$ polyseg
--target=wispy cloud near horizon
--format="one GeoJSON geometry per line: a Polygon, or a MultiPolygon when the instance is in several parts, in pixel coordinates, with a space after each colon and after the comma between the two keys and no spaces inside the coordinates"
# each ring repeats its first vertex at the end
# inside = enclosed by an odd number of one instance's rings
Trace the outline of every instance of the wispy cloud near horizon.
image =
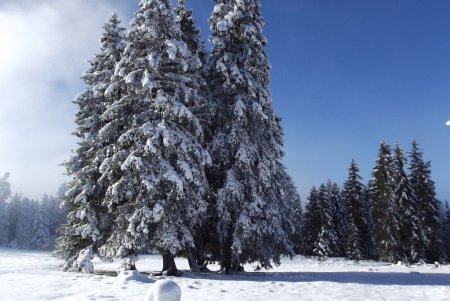
{"type": "Polygon", "coordinates": [[[39,198],[45,193],[54,193],[60,184],[67,180],[63,167],[59,166],[70,154],[70,150],[75,147],[75,138],[70,135],[74,128],[73,118],[76,107],[72,104],[73,97],[84,89],[79,76],[88,66],[88,61],[99,49],[99,40],[103,24],[116,8],[109,1],[69,0],[47,0],[39,1],[17,0],[0,3],[0,175],[7,171],[11,173],[10,179],[13,192],[19,192],[28,197],[39,198]]]}

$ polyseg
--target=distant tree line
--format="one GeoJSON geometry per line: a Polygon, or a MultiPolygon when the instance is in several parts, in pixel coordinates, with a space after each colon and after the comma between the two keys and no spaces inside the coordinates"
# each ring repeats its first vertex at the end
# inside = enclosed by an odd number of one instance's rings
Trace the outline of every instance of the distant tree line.
{"type": "Polygon", "coordinates": [[[64,186],[62,186],[56,196],[46,195],[39,201],[33,200],[16,194],[11,197],[10,185],[8,181],[8,173],[2,178],[0,178],[0,246],[23,249],[44,250],[54,250],[56,245],[56,240],[58,236],[57,230],[65,221],[66,215],[65,211],[61,206],[61,197],[64,192],[64,186]]]}
{"type": "Polygon", "coordinates": [[[397,142],[393,151],[387,143],[381,142],[377,159],[372,172],[372,177],[367,186],[363,184],[357,164],[354,160],[350,164],[348,176],[342,188],[331,181],[311,189],[303,216],[296,247],[298,253],[323,257],[341,256],[356,260],[367,259],[377,259],[390,262],[404,261],[409,263],[428,262],[446,262],[450,256],[450,212],[447,203],[443,204],[436,198],[435,187],[431,177],[431,163],[423,160],[423,154],[414,140],[409,155],[408,173],[405,169],[407,160],[401,147],[397,142]]]}

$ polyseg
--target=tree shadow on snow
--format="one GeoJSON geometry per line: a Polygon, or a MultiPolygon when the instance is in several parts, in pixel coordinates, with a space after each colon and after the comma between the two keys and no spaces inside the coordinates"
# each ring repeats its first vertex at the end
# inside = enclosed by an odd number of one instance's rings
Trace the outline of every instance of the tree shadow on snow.
{"type": "Polygon", "coordinates": [[[421,273],[417,272],[403,273],[367,272],[282,272],[278,273],[262,272],[244,272],[230,275],[212,273],[202,274],[190,273],[186,276],[190,278],[226,281],[233,281],[278,282],[326,282],[345,283],[377,285],[413,285],[450,286],[450,274],[440,273],[421,273]]]}

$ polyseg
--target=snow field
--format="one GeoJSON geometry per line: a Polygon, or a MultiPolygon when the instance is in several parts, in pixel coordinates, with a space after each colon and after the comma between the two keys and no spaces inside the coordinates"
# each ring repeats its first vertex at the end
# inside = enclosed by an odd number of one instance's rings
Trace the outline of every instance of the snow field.
{"type": "MultiPolygon", "coordinates": [[[[450,266],[425,265],[408,267],[369,261],[363,261],[358,264],[340,259],[331,259],[323,262],[298,256],[291,260],[283,258],[281,266],[266,272],[253,272],[254,265],[244,266],[247,272],[229,275],[219,274],[215,272],[204,274],[188,273],[182,278],[169,278],[181,287],[181,300],[235,301],[244,300],[248,301],[267,300],[292,301],[323,300],[405,300],[421,300],[445,301],[450,300],[450,266]]],[[[102,275],[92,275],[61,272],[62,260],[51,257],[49,253],[0,249],[0,280],[1,300],[31,300],[35,301],[42,300],[121,300],[144,301],[155,280],[165,277],[150,278],[144,274],[135,274],[129,271],[128,278],[102,275]]],[[[142,256],[136,267],[143,272],[158,271],[163,263],[159,255],[142,256]]],[[[97,272],[116,271],[120,263],[104,263],[95,258],[94,265],[97,272]]],[[[188,269],[187,260],[178,257],[176,261],[179,269],[188,269]]],[[[212,270],[218,270],[218,266],[208,266],[212,270]]]]}

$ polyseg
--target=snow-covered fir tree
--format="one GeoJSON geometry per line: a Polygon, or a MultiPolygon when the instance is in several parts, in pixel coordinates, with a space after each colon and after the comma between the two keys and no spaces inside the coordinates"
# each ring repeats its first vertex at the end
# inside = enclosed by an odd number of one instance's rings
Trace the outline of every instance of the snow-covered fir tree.
{"type": "Polygon", "coordinates": [[[310,191],[309,195],[307,199],[308,201],[306,204],[304,215],[302,219],[302,235],[303,239],[302,248],[302,254],[309,256],[314,255],[314,244],[320,232],[321,226],[321,213],[322,211],[320,205],[319,192],[317,188],[313,186],[310,191]]]}
{"type": "Polygon", "coordinates": [[[434,262],[445,259],[443,257],[442,242],[439,236],[439,202],[436,198],[435,188],[434,183],[431,178],[431,163],[423,161],[423,153],[419,148],[417,142],[413,140],[411,149],[409,155],[409,178],[411,187],[417,199],[417,203],[419,207],[421,222],[425,237],[425,256],[427,262],[434,262]]]}
{"type": "Polygon", "coordinates": [[[7,201],[11,193],[10,189],[10,185],[8,181],[9,174],[7,172],[0,180],[0,246],[4,246],[8,244],[8,240],[9,224],[7,206],[7,201]]]}
{"type": "MultiPolygon", "coordinates": [[[[203,100],[198,90],[193,76],[202,65],[201,59],[190,51],[176,20],[169,0],[142,0],[131,24],[131,28],[126,36],[127,46],[124,51],[122,59],[117,65],[112,89],[119,89],[123,95],[112,103],[112,108],[122,108],[113,112],[120,118],[129,120],[119,138],[115,152],[126,158],[120,166],[119,177],[108,188],[106,200],[116,219],[116,223],[113,235],[102,249],[102,253],[107,256],[117,256],[127,259],[124,268],[134,268],[135,251],[146,246],[157,249],[163,255],[163,270],[177,274],[174,256],[195,247],[194,238],[195,229],[205,220],[207,205],[205,198],[207,190],[207,183],[204,171],[206,165],[210,163],[209,153],[202,147],[203,133],[200,121],[193,113],[203,100]]],[[[107,174],[116,166],[108,162],[103,164],[102,173],[107,174]]]]}
{"type": "Polygon", "coordinates": [[[262,33],[263,22],[259,0],[216,0],[214,10],[210,19],[212,32],[210,39],[212,46],[209,68],[209,82],[212,88],[212,98],[220,109],[215,126],[215,134],[209,148],[215,166],[218,171],[214,189],[217,193],[216,203],[217,213],[220,218],[217,227],[221,249],[221,265],[223,270],[239,269],[241,263],[258,261],[262,267],[270,268],[272,260],[277,265],[281,255],[292,255],[293,251],[289,239],[291,225],[288,215],[283,215],[285,203],[281,194],[285,179],[282,175],[286,172],[280,162],[283,156],[283,136],[280,120],[273,111],[272,100],[269,90],[269,72],[270,66],[264,49],[266,40],[262,33]]]}
{"type": "Polygon", "coordinates": [[[363,243],[364,257],[368,259],[373,259],[373,260],[377,259],[376,247],[374,237],[374,226],[372,214],[373,208],[373,203],[370,197],[369,187],[364,186],[363,199],[363,210],[364,218],[367,222],[367,227],[364,232],[360,232],[363,238],[363,243]]]}
{"type": "Polygon", "coordinates": [[[68,173],[73,179],[65,196],[64,204],[68,212],[67,222],[62,229],[59,246],[67,255],[65,269],[69,268],[77,257],[79,252],[92,245],[97,246],[100,238],[100,232],[107,232],[98,230],[103,225],[107,226],[110,222],[101,220],[107,218],[107,212],[101,204],[106,190],[99,182],[100,175],[99,168],[104,158],[102,141],[99,136],[99,132],[102,127],[101,115],[105,112],[107,103],[105,92],[110,85],[115,66],[123,49],[123,30],[120,26],[120,21],[117,14],[113,14],[104,25],[104,32],[100,41],[102,50],[90,61],[90,66],[81,77],[87,87],[81,94],[77,96],[74,102],[78,107],[76,118],[77,127],[74,134],[79,139],[78,146],[72,157],[65,163],[68,173]]]}
{"type": "Polygon", "coordinates": [[[336,250],[333,256],[345,256],[345,243],[347,235],[347,213],[346,204],[342,197],[342,194],[340,188],[337,183],[328,181],[327,186],[329,191],[330,201],[332,205],[333,211],[333,223],[336,230],[337,238],[336,246],[336,250]]]}
{"type": "Polygon", "coordinates": [[[34,217],[30,247],[33,249],[42,250],[49,249],[50,243],[49,222],[47,214],[43,205],[41,203],[38,208],[34,217]]]}
{"type": "Polygon", "coordinates": [[[347,213],[347,237],[345,245],[345,254],[347,258],[356,260],[365,259],[369,257],[365,248],[367,237],[367,233],[370,233],[370,223],[367,219],[367,215],[365,211],[365,188],[361,181],[362,179],[359,173],[359,168],[353,159],[348,170],[349,171],[348,176],[343,186],[342,196],[346,205],[347,213]]]}
{"type": "Polygon", "coordinates": [[[412,189],[404,168],[406,160],[405,160],[403,151],[398,142],[395,147],[393,159],[393,174],[394,194],[396,206],[398,209],[399,239],[398,244],[399,250],[403,261],[414,263],[424,259],[425,255],[425,239],[422,227],[422,223],[420,217],[420,212],[417,199],[412,189]]]}
{"type": "Polygon", "coordinates": [[[374,236],[377,253],[380,260],[392,262],[396,262],[402,259],[398,245],[399,239],[398,210],[396,205],[393,184],[392,156],[389,145],[382,141],[379,147],[379,151],[375,166],[372,172],[372,178],[369,184],[370,197],[373,202],[373,210],[374,236]]]}
{"type": "Polygon", "coordinates": [[[345,212],[340,195],[340,190],[337,184],[327,180],[327,183],[320,186],[318,192],[319,203],[321,219],[321,227],[318,236],[314,243],[314,248],[313,253],[320,257],[334,257],[343,255],[343,250],[345,230],[345,212]]]}

